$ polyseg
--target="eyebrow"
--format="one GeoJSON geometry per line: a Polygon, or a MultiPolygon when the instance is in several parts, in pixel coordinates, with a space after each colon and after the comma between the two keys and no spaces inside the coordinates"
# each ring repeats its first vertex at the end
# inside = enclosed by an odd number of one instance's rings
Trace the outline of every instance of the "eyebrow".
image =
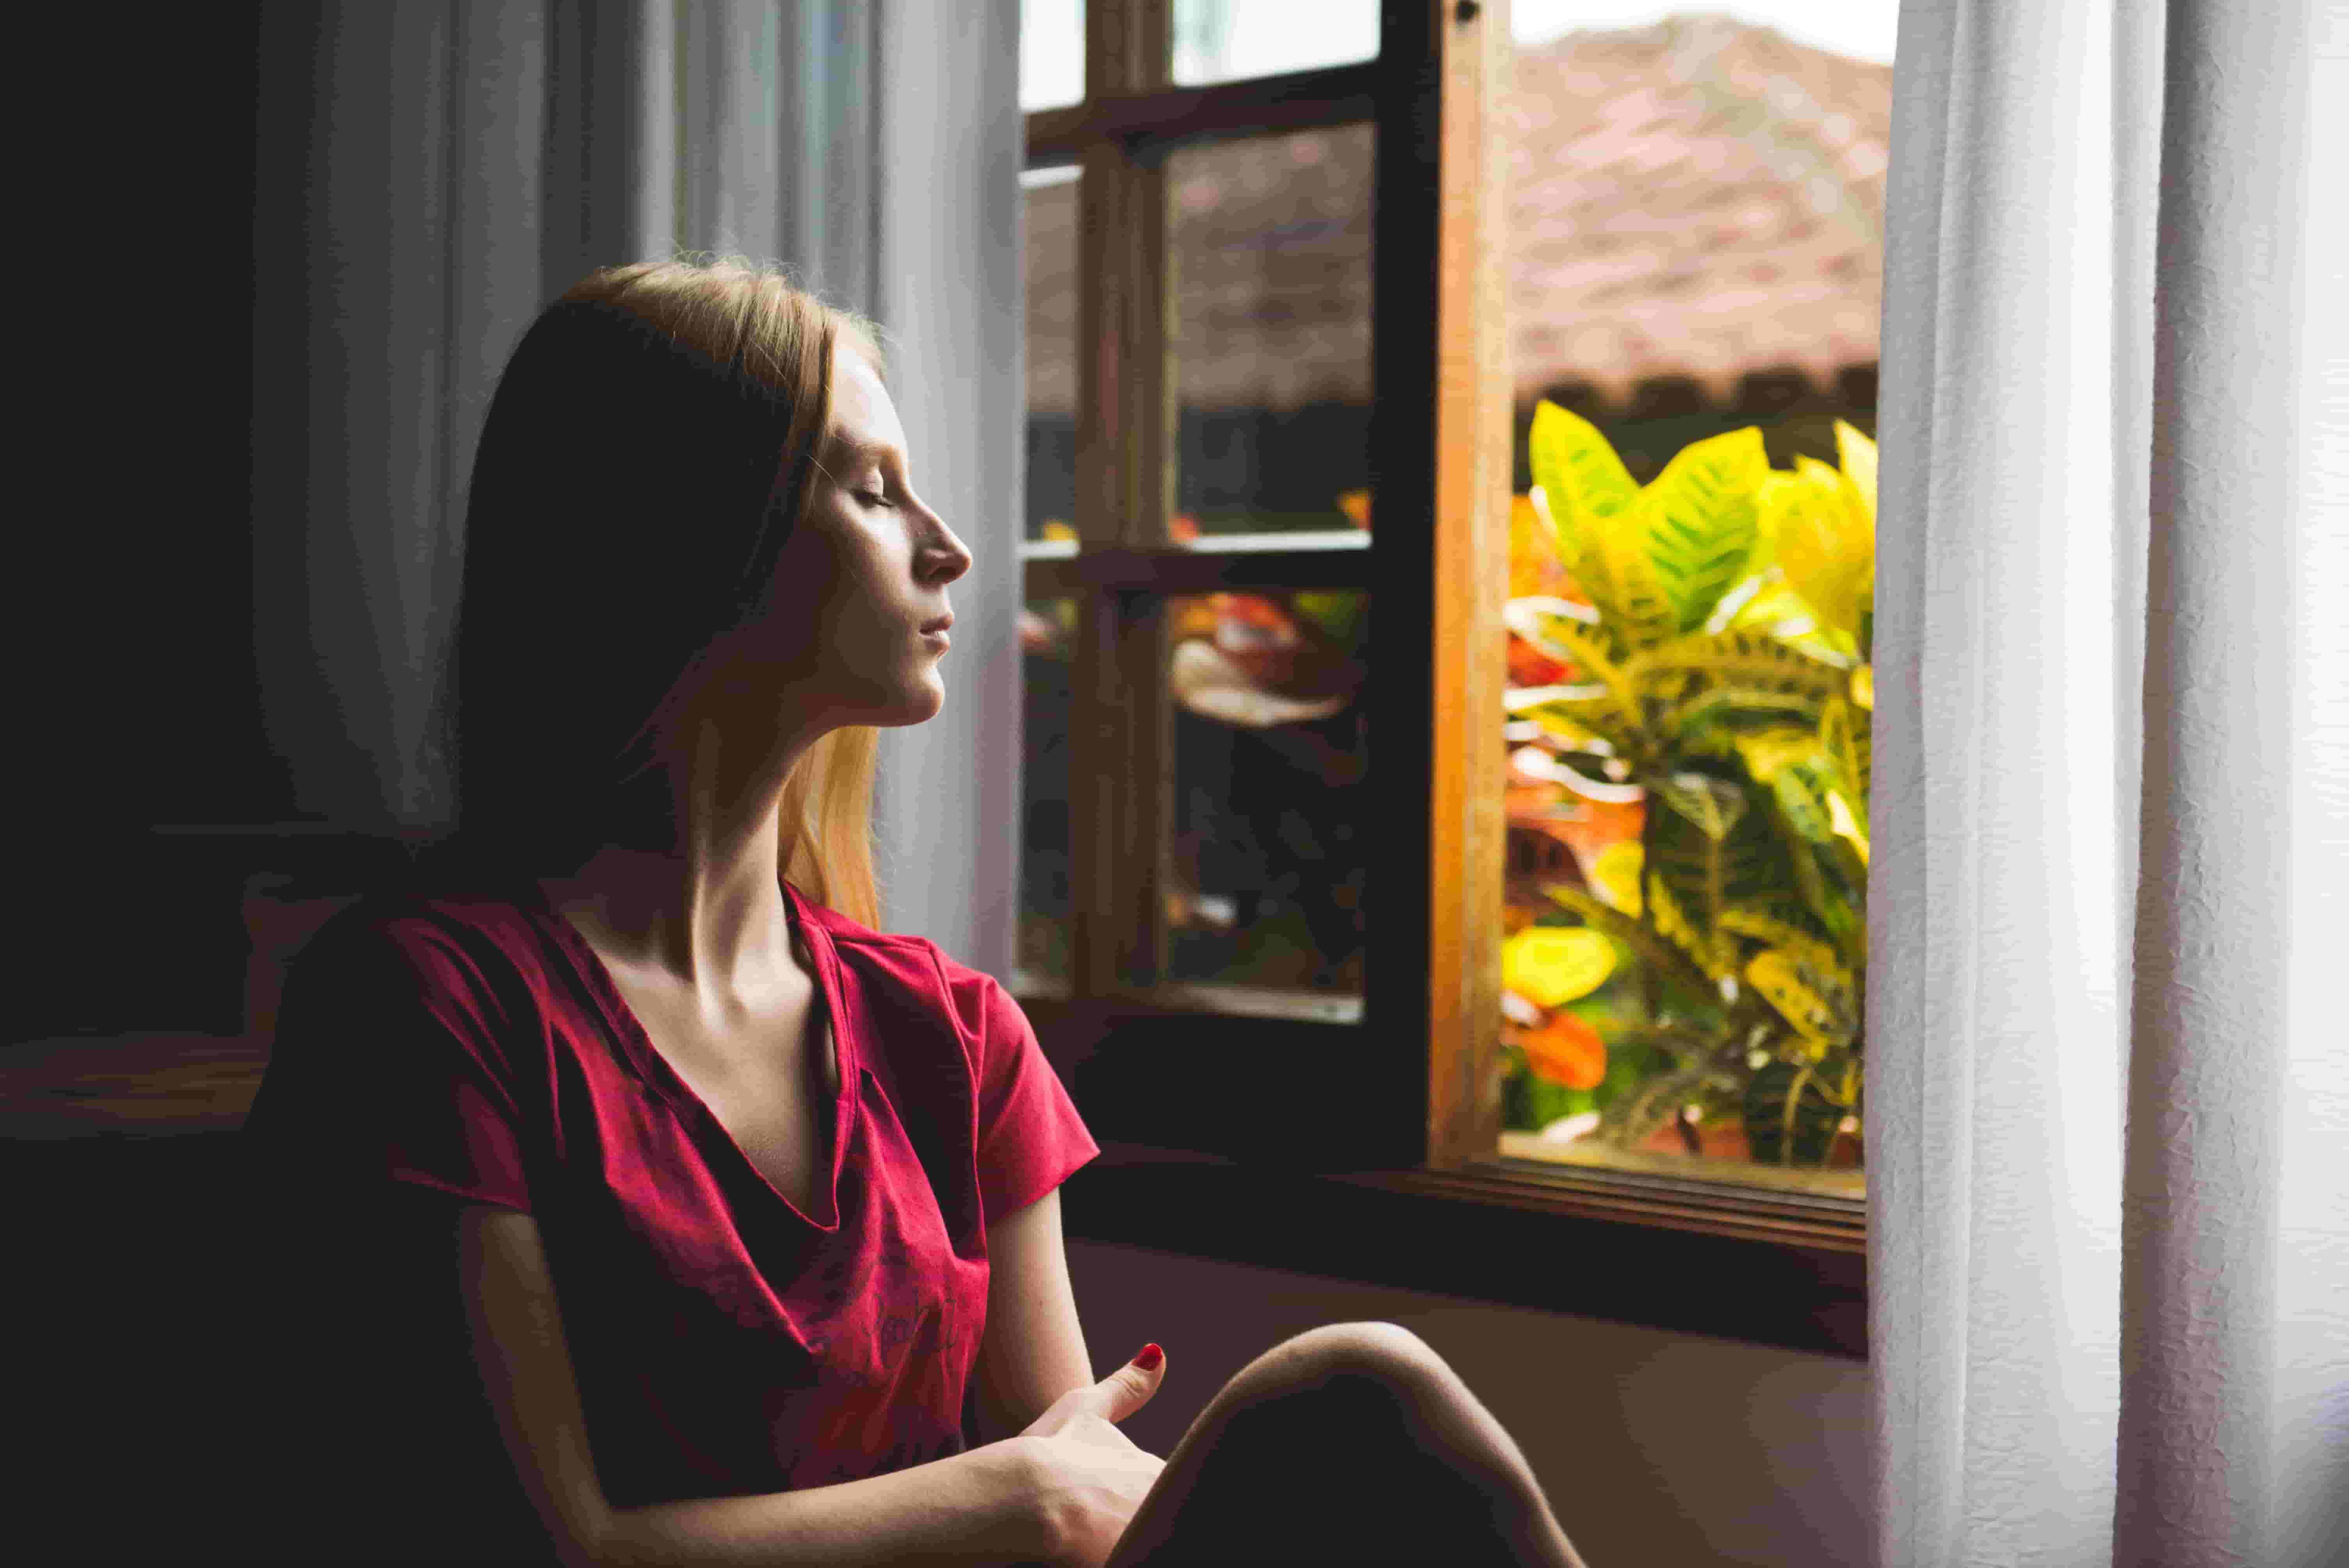
{"type": "Polygon", "coordinates": [[[892,444],[876,440],[864,440],[835,431],[831,443],[837,449],[850,455],[864,455],[885,459],[895,458],[903,465],[903,453],[892,444]]]}

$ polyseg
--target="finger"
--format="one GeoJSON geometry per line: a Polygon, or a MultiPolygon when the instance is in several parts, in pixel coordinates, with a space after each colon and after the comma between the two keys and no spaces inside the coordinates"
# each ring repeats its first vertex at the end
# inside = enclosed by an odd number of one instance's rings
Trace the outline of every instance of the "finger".
{"type": "Polygon", "coordinates": [[[1146,1347],[1137,1357],[1110,1374],[1095,1386],[1101,1396],[1099,1413],[1111,1423],[1120,1421],[1147,1402],[1163,1382],[1164,1368],[1164,1353],[1154,1345],[1146,1347]],[[1150,1367],[1143,1364],[1145,1357],[1154,1362],[1150,1367]]]}

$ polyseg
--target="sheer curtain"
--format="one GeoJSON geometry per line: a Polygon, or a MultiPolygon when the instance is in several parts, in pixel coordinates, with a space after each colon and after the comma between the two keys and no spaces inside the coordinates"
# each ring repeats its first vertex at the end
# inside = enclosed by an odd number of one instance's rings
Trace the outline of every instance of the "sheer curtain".
{"type": "Polygon", "coordinates": [[[452,0],[433,5],[332,0],[263,10],[258,129],[254,456],[254,643],[265,721],[304,815],[364,832],[437,827],[450,809],[447,763],[431,743],[433,681],[452,633],[470,465],[498,374],[535,311],[593,267],[667,255],[675,246],[780,261],[833,301],[877,316],[894,336],[893,380],[919,488],[973,548],[977,564],[949,593],[958,619],[945,712],[885,748],[877,812],[886,922],[1007,978],[1010,973],[1019,687],[1016,634],[1019,488],[1018,0],[939,7],[910,0],[452,0]]]}
{"type": "Polygon", "coordinates": [[[1868,1117],[1878,1564],[2319,1564],[2349,1542],[2349,1030],[2339,989],[2349,938],[2349,256],[2331,150],[2349,144],[2349,5],[2264,0],[2087,0],[2062,5],[1909,0],[1900,14],[1884,311],[1868,1117]]]}

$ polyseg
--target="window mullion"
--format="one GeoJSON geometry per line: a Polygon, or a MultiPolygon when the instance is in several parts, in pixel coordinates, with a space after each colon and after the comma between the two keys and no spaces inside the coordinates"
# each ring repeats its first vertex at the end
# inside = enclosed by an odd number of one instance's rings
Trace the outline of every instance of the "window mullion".
{"type": "Polygon", "coordinates": [[[1495,731],[1506,684],[1505,570],[1508,559],[1512,433],[1506,314],[1505,154],[1499,114],[1513,48],[1506,0],[1477,7],[1436,7],[1436,47],[1442,98],[1438,160],[1433,615],[1434,704],[1430,732],[1432,772],[1428,1167],[1446,1171],[1495,1155],[1502,1125],[1499,985],[1505,844],[1505,750],[1495,731]]]}
{"type": "MultiPolygon", "coordinates": [[[[1159,978],[1166,926],[1162,892],[1171,824],[1172,712],[1165,685],[1165,615],[1160,600],[1096,589],[1081,600],[1081,654],[1086,668],[1071,737],[1072,781],[1085,806],[1072,823],[1073,976],[1079,996],[1148,990],[1159,978]]],[[[1136,161],[1119,143],[1102,142],[1085,149],[1081,185],[1083,299],[1079,533],[1084,551],[1164,542],[1168,496],[1167,255],[1163,163],[1136,161]]],[[[1171,0],[1095,0],[1088,11],[1088,96],[1150,91],[1164,85],[1171,71],[1171,0]]]]}

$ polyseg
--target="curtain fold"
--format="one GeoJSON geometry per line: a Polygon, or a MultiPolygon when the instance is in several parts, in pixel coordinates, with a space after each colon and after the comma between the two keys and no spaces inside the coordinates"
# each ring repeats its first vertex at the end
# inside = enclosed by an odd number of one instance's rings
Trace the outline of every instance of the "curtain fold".
{"type": "Polygon", "coordinates": [[[2317,987],[2348,946],[2349,769],[2343,737],[2349,585],[2342,545],[2343,234],[2316,182],[2311,148],[2340,145],[2343,9],[2179,0],[2033,7],[1909,2],[1900,14],[1884,300],[1868,1096],[1878,1563],[2315,1563],[2349,1535],[2349,1032],[2317,987]]]}
{"type": "Polygon", "coordinates": [[[1017,954],[1024,676],[1016,629],[1024,581],[1017,552],[1025,514],[1024,118],[1018,105],[1020,0],[969,0],[950,6],[892,3],[880,6],[879,47],[886,67],[879,98],[876,201],[882,254],[874,312],[895,336],[891,392],[907,430],[913,484],[971,549],[973,567],[947,591],[957,622],[944,668],[949,701],[930,721],[883,733],[875,799],[876,867],[887,929],[931,938],[949,955],[1009,983],[1017,954]]]}
{"type": "Polygon", "coordinates": [[[886,918],[1008,979],[1016,923],[1018,520],[1020,515],[1018,0],[949,9],[857,0],[461,0],[398,5],[339,0],[263,12],[256,225],[253,632],[267,733],[304,816],[366,833],[444,826],[454,805],[433,726],[435,688],[452,633],[471,463],[498,374],[537,310],[593,268],[694,250],[778,261],[829,300],[877,317],[894,339],[893,384],[921,490],[972,546],[978,564],[951,591],[959,623],[945,714],[885,748],[875,821],[885,880],[886,918]]]}

